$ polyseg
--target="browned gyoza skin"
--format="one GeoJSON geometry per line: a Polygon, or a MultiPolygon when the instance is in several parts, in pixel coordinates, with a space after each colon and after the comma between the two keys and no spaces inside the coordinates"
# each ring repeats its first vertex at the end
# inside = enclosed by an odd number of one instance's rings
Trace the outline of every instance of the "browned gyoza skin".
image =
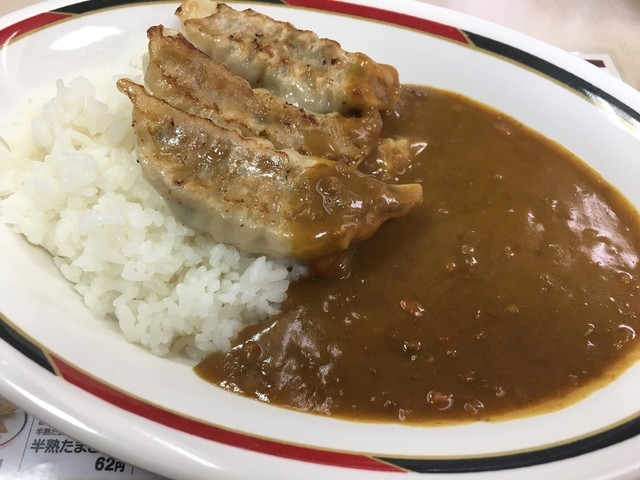
{"type": "Polygon", "coordinates": [[[149,45],[149,62],[145,75],[145,83],[152,93],[177,108],[202,117],[208,118],[219,125],[234,129],[246,137],[257,136],[269,140],[277,149],[292,148],[305,155],[316,155],[354,165],[360,163],[374,148],[382,127],[381,117],[377,110],[371,109],[359,116],[347,118],[337,113],[325,114],[312,113],[288,103],[264,89],[254,91],[246,80],[234,74],[225,67],[191,45],[180,33],[166,29],[161,26],[155,26],[148,29],[149,45]]]}
{"type": "Polygon", "coordinates": [[[182,22],[186,38],[198,48],[248,81],[254,87],[266,88],[289,102],[312,111],[321,113],[359,111],[370,108],[385,109],[390,108],[397,98],[399,85],[398,73],[393,67],[377,63],[362,53],[345,52],[337,42],[319,38],[314,32],[295,29],[290,23],[277,21],[252,10],[237,11],[224,4],[205,0],[184,0],[176,12],[182,22]]]}
{"type": "Polygon", "coordinates": [[[248,251],[278,256],[293,256],[303,259],[313,259],[346,249],[353,243],[371,236],[386,219],[406,215],[411,208],[422,201],[422,190],[418,184],[388,185],[343,164],[318,157],[304,156],[292,150],[277,150],[268,142],[261,139],[245,138],[206,119],[178,110],[162,100],[147,94],[143,86],[122,78],[117,87],[133,101],[133,125],[138,144],[137,151],[144,175],[152,186],[161,193],[175,213],[188,225],[195,229],[209,232],[216,240],[233,244],[248,251]]]}

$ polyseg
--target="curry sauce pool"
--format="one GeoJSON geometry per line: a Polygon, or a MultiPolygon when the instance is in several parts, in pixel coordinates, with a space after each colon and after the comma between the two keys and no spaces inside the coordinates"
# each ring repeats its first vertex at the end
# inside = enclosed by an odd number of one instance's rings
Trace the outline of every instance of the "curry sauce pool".
{"type": "Polygon", "coordinates": [[[425,202],[406,217],[391,221],[355,251],[351,275],[344,280],[306,279],[292,284],[281,313],[242,332],[229,353],[212,354],[196,367],[198,375],[230,391],[299,410],[359,420],[428,423],[502,418],[527,412],[563,407],[612,379],[638,357],[637,337],[640,309],[639,256],[640,228],[637,213],[615,190],[573,155],[509,118],[449,92],[405,86],[401,106],[384,116],[385,136],[408,136],[427,145],[397,182],[422,182],[425,202]]]}

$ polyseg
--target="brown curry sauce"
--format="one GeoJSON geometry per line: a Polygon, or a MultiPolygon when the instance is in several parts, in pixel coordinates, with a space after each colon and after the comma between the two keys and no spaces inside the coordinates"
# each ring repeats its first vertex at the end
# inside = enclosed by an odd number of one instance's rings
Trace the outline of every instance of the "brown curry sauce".
{"type": "Polygon", "coordinates": [[[640,327],[640,223],[636,212],[611,186],[566,150],[501,114],[455,94],[419,87],[404,87],[400,107],[384,116],[384,135],[415,138],[421,152],[397,182],[422,182],[425,201],[406,217],[388,222],[371,238],[358,246],[348,279],[305,279],[291,285],[282,312],[263,324],[245,329],[229,353],[212,354],[196,367],[197,374],[222,388],[281,406],[350,419],[425,423],[495,419],[528,411],[561,407],[608,381],[638,357],[636,333],[640,327]]]}

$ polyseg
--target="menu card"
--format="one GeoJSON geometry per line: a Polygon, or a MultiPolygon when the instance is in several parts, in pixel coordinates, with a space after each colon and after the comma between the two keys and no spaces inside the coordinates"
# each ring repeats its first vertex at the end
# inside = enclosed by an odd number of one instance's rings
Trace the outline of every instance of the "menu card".
{"type": "Polygon", "coordinates": [[[120,479],[147,480],[162,480],[159,476],[102,453],[88,445],[71,438],[40,420],[19,409],[15,409],[0,416],[0,479],[32,480],[45,479],[49,480],[74,478],[87,480],[120,479]]]}

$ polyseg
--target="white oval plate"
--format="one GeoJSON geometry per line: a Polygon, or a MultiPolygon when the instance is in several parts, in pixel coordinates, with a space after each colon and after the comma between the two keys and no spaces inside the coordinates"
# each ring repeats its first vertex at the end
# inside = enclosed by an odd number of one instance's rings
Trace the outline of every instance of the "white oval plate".
{"type": "MultiPolygon", "coordinates": [[[[409,475],[455,478],[638,478],[640,469],[640,364],[636,364],[610,385],[569,408],[543,415],[505,422],[431,428],[349,422],[294,412],[243,398],[215,388],[198,379],[187,361],[157,357],[125,341],[112,324],[93,318],[69,284],[56,271],[47,255],[0,225],[0,343],[0,393],[57,428],[108,453],[155,472],[177,478],[316,479],[394,479],[409,475]]],[[[289,5],[241,4],[342,42],[345,49],[363,51],[378,61],[397,66],[403,83],[416,83],[457,91],[509,114],[580,155],[640,208],[640,93],[580,59],[528,37],[473,18],[417,2],[361,0],[353,3],[292,0],[289,5]]],[[[94,68],[112,65],[114,74],[146,46],[145,28],[158,22],[176,28],[175,3],[146,3],[90,1],[78,4],[62,0],[48,1],[0,19],[0,113],[1,124],[8,124],[21,112],[30,96],[52,90],[57,78],[68,80],[94,68]]]]}

